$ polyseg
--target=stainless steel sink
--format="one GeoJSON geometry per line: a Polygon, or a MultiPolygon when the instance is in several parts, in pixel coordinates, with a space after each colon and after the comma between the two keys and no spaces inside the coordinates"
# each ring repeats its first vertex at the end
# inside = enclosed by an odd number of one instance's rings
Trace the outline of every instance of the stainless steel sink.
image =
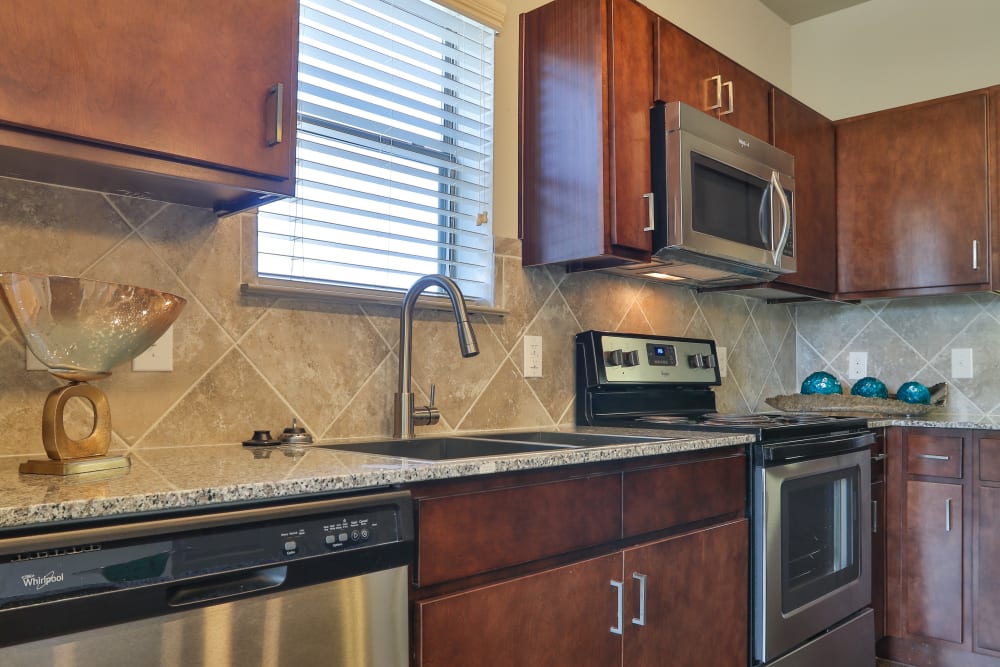
{"type": "Polygon", "coordinates": [[[329,445],[320,445],[324,448],[387,456],[435,461],[526,453],[543,451],[573,449],[572,445],[553,443],[499,440],[465,437],[441,437],[437,438],[422,438],[407,440],[395,440],[329,445]]]}
{"type": "Polygon", "coordinates": [[[677,439],[668,437],[656,436],[630,436],[605,434],[567,432],[528,431],[521,432],[483,433],[463,436],[470,439],[502,441],[524,443],[543,443],[549,445],[559,445],[573,447],[594,447],[627,444],[637,444],[677,439]]]}

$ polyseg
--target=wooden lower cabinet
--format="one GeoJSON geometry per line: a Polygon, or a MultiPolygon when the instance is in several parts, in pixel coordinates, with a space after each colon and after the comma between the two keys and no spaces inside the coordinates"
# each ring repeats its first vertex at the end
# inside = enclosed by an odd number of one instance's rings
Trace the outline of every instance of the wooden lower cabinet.
{"type": "Polygon", "coordinates": [[[610,633],[617,620],[616,592],[609,582],[621,579],[622,557],[620,553],[589,560],[455,594],[431,599],[417,603],[415,618],[419,643],[416,664],[426,667],[497,666],[615,665],[621,662],[621,636],[610,633]]]}
{"type": "Polygon", "coordinates": [[[744,667],[747,662],[748,586],[748,521],[743,519],[631,547],[615,553],[460,592],[419,601],[414,609],[417,639],[416,663],[425,667],[451,667],[459,665],[564,667],[625,665],[631,667],[670,665],[674,667],[732,666],[744,667]]]}
{"type": "Polygon", "coordinates": [[[626,595],[626,620],[642,608],[637,598],[641,583],[634,575],[644,575],[646,588],[645,625],[630,624],[624,634],[623,664],[627,667],[670,665],[674,667],[747,666],[748,586],[749,529],[747,520],[742,520],[625,550],[625,584],[632,587],[631,596],[626,595]]]}
{"type": "Polygon", "coordinates": [[[907,635],[937,639],[958,643],[963,641],[963,537],[962,486],[958,484],[911,480],[906,482],[906,499],[903,540],[903,560],[904,624],[907,635]]]}

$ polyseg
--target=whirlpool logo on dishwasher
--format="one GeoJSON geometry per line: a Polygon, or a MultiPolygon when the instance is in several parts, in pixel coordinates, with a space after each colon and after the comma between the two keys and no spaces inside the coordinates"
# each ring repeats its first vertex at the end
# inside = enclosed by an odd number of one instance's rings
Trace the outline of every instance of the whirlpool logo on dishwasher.
{"type": "Polygon", "coordinates": [[[61,572],[57,574],[52,570],[48,573],[43,575],[27,574],[21,576],[22,585],[26,588],[32,588],[37,591],[39,591],[54,583],[64,582],[65,574],[61,572]]]}

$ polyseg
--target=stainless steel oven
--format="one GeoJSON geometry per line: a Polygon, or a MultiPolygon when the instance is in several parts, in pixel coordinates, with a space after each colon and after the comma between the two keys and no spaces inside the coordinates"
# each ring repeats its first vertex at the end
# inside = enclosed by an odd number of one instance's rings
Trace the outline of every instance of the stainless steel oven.
{"type": "Polygon", "coordinates": [[[870,446],[875,438],[870,434],[847,433],[763,444],[757,448],[753,470],[753,521],[755,556],[753,579],[755,660],[784,667],[813,667],[874,664],[874,624],[867,609],[871,600],[870,446]],[[859,623],[849,638],[829,636],[831,630],[849,622],[859,623]],[[778,658],[808,643],[818,644],[807,656],[778,658]],[[859,614],[867,621],[854,621],[859,614]]]}
{"type": "Polygon", "coordinates": [[[871,572],[870,539],[870,445],[875,441],[865,418],[798,413],[717,414],[712,387],[721,383],[714,340],[589,331],[576,335],[576,421],[581,425],[696,431],[734,431],[753,434],[757,440],[749,447],[751,574],[752,662],[770,667],[870,667],[874,666],[874,623],[870,603],[871,572]]]}

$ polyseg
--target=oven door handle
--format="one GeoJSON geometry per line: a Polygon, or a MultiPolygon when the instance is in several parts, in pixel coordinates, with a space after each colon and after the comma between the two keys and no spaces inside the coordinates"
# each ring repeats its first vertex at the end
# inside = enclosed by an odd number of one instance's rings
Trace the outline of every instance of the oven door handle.
{"type": "Polygon", "coordinates": [[[765,467],[788,464],[805,460],[827,457],[866,449],[876,442],[875,434],[871,432],[864,432],[825,438],[813,438],[765,445],[763,449],[763,462],[765,467]]]}

